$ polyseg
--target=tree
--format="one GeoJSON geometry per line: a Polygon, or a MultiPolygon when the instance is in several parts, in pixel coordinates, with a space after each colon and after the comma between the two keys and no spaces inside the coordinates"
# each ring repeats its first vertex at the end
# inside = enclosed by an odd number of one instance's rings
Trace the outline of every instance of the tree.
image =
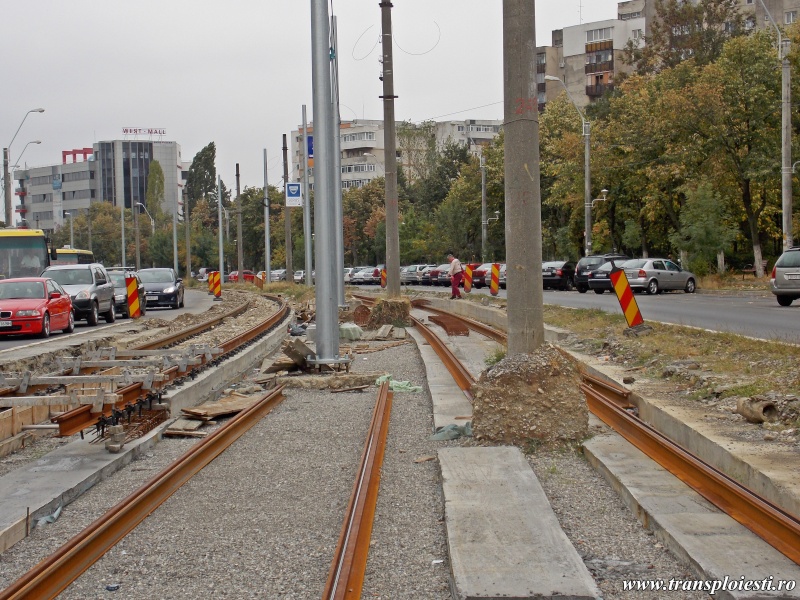
{"type": "Polygon", "coordinates": [[[190,216],[195,204],[199,199],[206,198],[212,206],[216,208],[217,177],[215,163],[216,150],[214,141],[210,143],[196,154],[189,169],[186,185],[190,216]]]}
{"type": "Polygon", "coordinates": [[[699,0],[692,2],[681,0],[656,0],[655,5],[656,14],[650,26],[650,33],[643,39],[644,45],[639,45],[637,40],[630,40],[625,49],[623,61],[634,66],[639,73],[652,73],[673,67],[690,57],[700,66],[712,63],[721,55],[725,42],[733,37],[744,34],[746,30],[743,16],[739,9],[740,0],[699,0]]]}

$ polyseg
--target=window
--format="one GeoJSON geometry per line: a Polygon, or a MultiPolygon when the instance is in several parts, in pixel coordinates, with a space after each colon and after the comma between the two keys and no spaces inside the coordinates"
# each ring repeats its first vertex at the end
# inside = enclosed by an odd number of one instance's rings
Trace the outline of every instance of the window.
{"type": "Polygon", "coordinates": [[[752,31],[755,27],[755,18],[751,16],[746,19],[745,24],[745,30],[748,31],[752,31]]]}
{"type": "Polygon", "coordinates": [[[366,140],[375,140],[375,132],[360,132],[342,136],[342,142],[350,142],[366,140]]]}
{"type": "Polygon", "coordinates": [[[785,24],[791,24],[797,21],[797,12],[796,10],[794,11],[789,11],[785,12],[784,19],[785,24]]]}
{"type": "Polygon", "coordinates": [[[636,29],[632,31],[632,36],[634,40],[638,40],[643,38],[643,30],[641,29],[636,29]]]}
{"type": "Polygon", "coordinates": [[[754,0],[746,0],[746,4],[749,5],[753,4],[754,2],[754,0]]]}
{"type": "Polygon", "coordinates": [[[587,43],[610,40],[612,39],[613,28],[607,27],[609,28],[604,28],[586,31],[587,37],[587,43]]]}

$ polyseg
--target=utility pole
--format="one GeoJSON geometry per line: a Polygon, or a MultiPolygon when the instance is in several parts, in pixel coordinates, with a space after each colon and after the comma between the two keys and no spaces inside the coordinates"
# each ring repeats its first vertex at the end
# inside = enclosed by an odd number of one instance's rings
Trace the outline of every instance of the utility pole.
{"type": "Polygon", "coordinates": [[[132,198],[132,209],[134,222],[135,234],[135,265],[137,272],[141,267],[141,257],[140,246],[141,240],[139,220],[139,209],[137,205],[133,200],[133,195],[132,198]]]}
{"type": "Polygon", "coordinates": [[[544,342],[543,297],[541,270],[542,255],[541,240],[542,236],[539,157],[538,100],[536,96],[535,63],[536,56],[534,3],[529,0],[503,0],[503,41],[505,160],[505,222],[507,269],[508,356],[533,352],[544,342]]]}
{"type": "Polygon", "coordinates": [[[396,135],[394,101],[393,66],[391,9],[393,5],[389,0],[382,0],[380,4],[382,16],[382,67],[384,118],[385,189],[386,225],[386,251],[387,295],[391,298],[399,298],[401,294],[399,250],[399,219],[397,179],[396,135]]]}
{"type": "MultiPolygon", "coordinates": [[[[291,231],[291,210],[287,203],[284,211],[285,227],[285,244],[287,283],[293,282],[292,240],[291,231]]],[[[287,136],[283,133],[283,148],[282,146],[283,161],[284,198],[287,199],[286,191],[286,187],[288,183],[288,155],[287,136]]]]}
{"type": "Polygon", "coordinates": [[[485,157],[482,152],[480,158],[481,182],[481,221],[482,227],[481,231],[482,235],[482,240],[481,248],[482,250],[481,259],[483,263],[487,262],[488,223],[487,218],[486,176],[486,164],[485,157]]]}
{"type": "Polygon", "coordinates": [[[265,263],[266,283],[270,283],[271,263],[270,234],[269,212],[270,210],[269,201],[268,178],[268,170],[267,151],[265,147],[263,151],[264,177],[264,198],[263,202],[264,206],[265,236],[265,263]]]}
{"type": "Polygon", "coordinates": [[[308,173],[308,138],[307,109],[305,103],[302,107],[302,112],[303,134],[301,139],[301,143],[303,147],[300,153],[301,165],[303,172],[303,205],[305,265],[305,284],[310,288],[313,284],[312,236],[311,213],[311,206],[309,190],[308,173]]]}
{"type": "Polygon", "coordinates": [[[236,186],[237,200],[236,205],[237,227],[237,268],[240,282],[244,283],[243,245],[242,232],[242,206],[240,186],[240,176],[239,163],[236,163],[236,186]]]}
{"type": "Polygon", "coordinates": [[[190,213],[188,199],[188,192],[187,188],[184,188],[184,213],[185,233],[186,255],[186,271],[185,275],[187,279],[191,277],[191,247],[190,236],[191,232],[190,213]]]}
{"type": "Polygon", "coordinates": [[[334,154],[333,183],[334,203],[335,269],[338,275],[335,280],[337,288],[336,292],[339,305],[345,306],[345,298],[343,274],[344,262],[343,231],[343,212],[341,178],[341,121],[339,107],[338,54],[338,40],[337,17],[331,16],[331,57],[332,105],[332,115],[334,154]]]}
{"type": "Polygon", "coordinates": [[[222,185],[221,178],[218,174],[217,196],[218,204],[218,267],[220,278],[220,283],[225,281],[224,259],[223,236],[223,226],[222,185]]]}
{"type": "Polygon", "coordinates": [[[9,166],[9,148],[3,148],[3,183],[5,214],[5,227],[13,227],[13,219],[11,193],[11,187],[12,183],[10,179],[9,166]]]}

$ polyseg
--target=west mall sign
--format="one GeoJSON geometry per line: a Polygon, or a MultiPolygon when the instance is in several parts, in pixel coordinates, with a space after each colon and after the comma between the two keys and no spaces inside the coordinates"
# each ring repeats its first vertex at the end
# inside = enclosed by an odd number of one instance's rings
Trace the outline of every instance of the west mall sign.
{"type": "Polygon", "coordinates": [[[124,135],[151,135],[166,136],[166,130],[162,128],[143,128],[123,127],[122,131],[124,135]]]}

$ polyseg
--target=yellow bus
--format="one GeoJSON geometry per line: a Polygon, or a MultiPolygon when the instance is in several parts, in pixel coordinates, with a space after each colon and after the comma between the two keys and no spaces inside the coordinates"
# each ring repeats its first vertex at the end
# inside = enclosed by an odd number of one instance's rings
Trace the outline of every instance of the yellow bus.
{"type": "Polygon", "coordinates": [[[92,251],[81,249],[76,249],[69,246],[64,246],[64,247],[56,249],[56,259],[51,261],[51,264],[86,264],[95,263],[92,251]]]}
{"type": "Polygon", "coordinates": [[[39,229],[21,229],[9,228],[0,230],[0,279],[31,276],[38,277],[45,268],[50,265],[51,254],[47,251],[49,240],[43,231],[39,229]]]}

